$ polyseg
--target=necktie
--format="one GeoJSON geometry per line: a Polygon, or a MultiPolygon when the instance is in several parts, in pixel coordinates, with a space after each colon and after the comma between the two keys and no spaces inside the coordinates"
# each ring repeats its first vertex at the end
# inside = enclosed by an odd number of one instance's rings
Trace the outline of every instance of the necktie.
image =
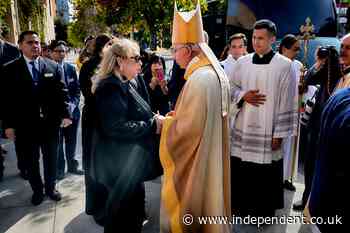
{"type": "Polygon", "coordinates": [[[28,62],[31,64],[32,68],[32,78],[35,84],[37,84],[37,83],[39,80],[39,73],[35,66],[35,62],[34,61],[30,61],[32,62],[28,62]]]}
{"type": "Polygon", "coordinates": [[[68,87],[68,82],[64,69],[64,65],[62,64],[63,65],[59,65],[61,69],[62,74],[64,83],[65,83],[66,87],[68,87]]]}

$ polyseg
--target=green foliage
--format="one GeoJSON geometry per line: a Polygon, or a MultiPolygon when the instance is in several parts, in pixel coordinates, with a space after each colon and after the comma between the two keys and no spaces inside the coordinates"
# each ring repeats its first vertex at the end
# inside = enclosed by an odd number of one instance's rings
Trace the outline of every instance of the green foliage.
{"type": "Polygon", "coordinates": [[[83,41],[85,37],[83,37],[87,34],[82,34],[78,23],[76,21],[74,22],[69,24],[67,29],[68,37],[68,43],[69,43],[75,47],[82,47],[84,46],[83,41]]]}
{"type": "MultiPolygon", "coordinates": [[[[121,3],[120,1],[109,1],[111,5],[104,5],[108,17],[106,23],[109,25],[116,25],[117,33],[125,35],[133,31],[142,32],[144,41],[151,42],[152,49],[155,49],[157,45],[160,46],[170,46],[170,32],[174,9],[174,0],[137,0],[135,1],[129,1],[121,3]],[[120,7],[110,7],[114,4],[119,4],[120,7]]],[[[179,9],[189,10],[194,8],[195,4],[191,1],[179,0],[177,4],[179,9]]],[[[205,0],[200,0],[203,12],[208,8],[205,0]]]]}
{"type": "Polygon", "coordinates": [[[75,6],[75,10],[74,21],[68,25],[67,33],[68,35],[68,42],[75,46],[81,47],[85,38],[89,35],[96,35],[107,32],[109,30],[105,21],[105,15],[106,15],[104,11],[97,2],[97,0],[74,0],[73,2],[75,6]]]}
{"type": "MultiPolygon", "coordinates": [[[[86,0],[73,0],[76,9],[75,20],[68,28],[68,38],[69,42],[75,45],[81,44],[84,39],[87,35],[95,35],[101,32],[106,32],[107,29],[118,35],[129,36],[133,34],[137,40],[146,42],[147,44],[151,43],[153,49],[157,46],[170,46],[171,27],[174,9],[174,0],[86,0]]],[[[194,9],[197,0],[190,1],[188,0],[177,0],[178,10],[187,10],[194,9]]],[[[207,5],[206,0],[200,0],[202,12],[207,11],[207,5]]]]}
{"type": "Polygon", "coordinates": [[[5,18],[6,16],[9,12],[11,4],[11,0],[1,0],[0,3],[0,36],[6,34],[9,30],[8,26],[5,21],[5,18]]]}
{"type": "Polygon", "coordinates": [[[60,40],[67,41],[67,25],[63,23],[61,19],[57,17],[58,18],[55,18],[54,22],[55,28],[56,40],[60,40]]]}
{"type": "MultiPolygon", "coordinates": [[[[177,4],[178,10],[187,11],[195,9],[197,2],[197,0],[177,0],[177,4]]],[[[199,0],[201,7],[202,12],[206,11],[207,9],[207,1],[205,0],[199,0]]]]}
{"type": "Polygon", "coordinates": [[[41,1],[39,0],[18,0],[18,5],[19,19],[20,27],[21,31],[29,30],[29,22],[31,22],[32,30],[38,32],[41,40],[45,40],[45,33],[44,35],[45,30],[46,14],[45,8],[41,1]]]}
{"type": "Polygon", "coordinates": [[[6,16],[10,9],[11,1],[12,0],[1,0],[0,3],[0,18],[2,18],[2,19],[6,16]]]}

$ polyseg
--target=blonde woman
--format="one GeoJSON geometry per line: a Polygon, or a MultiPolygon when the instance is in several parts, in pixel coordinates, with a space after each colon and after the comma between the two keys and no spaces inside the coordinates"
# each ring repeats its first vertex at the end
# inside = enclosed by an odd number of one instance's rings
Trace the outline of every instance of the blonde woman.
{"type": "Polygon", "coordinates": [[[96,181],[104,185],[108,191],[108,198],[106,206],[105,233],[120,231],[120,232],[140,233],[145,216],[144,209],[144,202],[145,194],[143,181],[155,178],[159,174],[158,145],[156,134],[160,133],[163,117],[152,112],[147,99],[140,95],[140,85],[136,88],[133,81],[141,71],[140,50],[136,43],[127,39],[115,39],[111,47],[106,50],[102,61],[100,70],[94,82],[92,90],[96,98],[96,110],[97,122],[93,141],[92,170],[96,181]]]}

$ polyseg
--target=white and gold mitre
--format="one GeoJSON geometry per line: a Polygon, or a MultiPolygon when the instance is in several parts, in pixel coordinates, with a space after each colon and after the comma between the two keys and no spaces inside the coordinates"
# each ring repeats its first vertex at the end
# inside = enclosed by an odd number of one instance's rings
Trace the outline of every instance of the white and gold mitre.
{"type": "Polygon", "coordinates": [[[197,5],[195,10],[190,11],[186,12],[178,12],[176,4],[176,0],[175,0],[173,25],[172,40],[172,45],[179,44],[185,44],[190,43],[197,44],[208,59],[213,67],[218,76],[220,83],[221,88],[222,110],[222,115],[227,116],[230,111],[229,107],[230,101],[230,94],[229,92],[230,88],[228,79],[224,71],[216,57],[208,45],[205,41],[200,7],[199,0],[197,1],[197,5]]]}
{"type": "Polygon", "coordinates": [[[174,13],[173,25],[172,38],[172,43],[175,44],[196,43],[200,43],[205,42],[204,36],[202,19],[199,1],[197,3],[196,9],[191,11],[185,12],[179,12],[177,8],[176,1],[175,0],[174,13]]]}

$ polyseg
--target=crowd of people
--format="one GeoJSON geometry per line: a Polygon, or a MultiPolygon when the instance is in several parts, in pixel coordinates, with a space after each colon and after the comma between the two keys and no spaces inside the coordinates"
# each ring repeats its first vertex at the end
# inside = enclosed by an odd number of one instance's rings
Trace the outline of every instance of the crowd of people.
{"type": "MultiPolygon", "coordinates": [[[[345,150],[350,127],[350,34],[342,38],[340,52],[334,47],[319,47],[316,53],[316,63],[308,70],[296,58],[300,48],[299,39],[290,33],[282,39],[278,52],[271,49],[276,40],[277,28],[271,20],[263,19],[254,23],[252,39],[253,53],[247,53],[247,37],[241,32],[230,37],[219,61],[210,48],[202,26],[200,6],[191,12],[178,12],[175,7],[171,48],[174,60],[171,79],[166,78],[166,64],[162,55],[143,53],[136,42],[125,38],[118,38],[105,34],[87,38],[75,66],[66,62],[68,47],[65,41],[54,41],[49,45],[40,43],[38,32],[28,31],[20,33],[18,48],[0,39],[1,91],[1,117],[4,136],[14,142],[20,176],[29,181],[33,192],[31,203],[39,206],[46,196],[55,201],[61,201],[62,195],[56,188],[56,182],[65,178],[65,172],[85,176],[86,210],[107,233],[122,229],[126,232],[140,232],[146,219],[144,182],[162,176],[160,232],[185,232],[222,233],[231,232],[231,226],[223,224],[201,225],[197,220],[190,225],[183,224],[182,217],[189,214],[195,218],[202,216],[236,216],[273,217],[276,210],[284,207],[284,189],[295,191],[294,184],[299,157],[304,160],[305,189],[301,201],[293,206],[294,210],[305,211],[305,215],[325,217],[342,216],[343,225],[320,224],[317,229],[323,233],[345,231],[345,150]],[[82,131],[82,171],[76,158],[77,135],[80,119],[82,131]],[[40,173],[40,155],[43,159],[44,181],[40,173]],[[81,114],[80,106],[81,93],[84,101],[81,114]]],[[[0,155],[0,180],[3,176],[3,155],[0,155]]]]}

